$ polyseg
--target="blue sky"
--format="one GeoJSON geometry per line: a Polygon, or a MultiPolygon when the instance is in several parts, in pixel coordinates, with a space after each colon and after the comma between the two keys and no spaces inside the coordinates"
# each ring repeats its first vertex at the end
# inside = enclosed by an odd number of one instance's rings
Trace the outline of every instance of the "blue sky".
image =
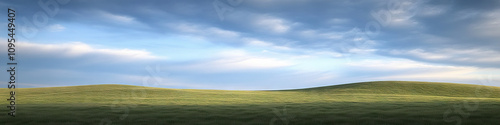
{"type": "MultiPolygon", "coordinates": [[[[16,19],[18,46],[18,87],[42,87],[99,84],[122,84],[169,88],[210,89],[257,90],[302,88],[368,81],[402,80],[419,81],[450,82],[500,86],[500,40],[500,2],[493,0],[468,1],[448,0],[433,1],[427,0],[272,0],[180,0],[152,1],[110,0],[106,1],[88,0],[46,0],[36,1],[21,0],[17,1],[0,1],[2,8],[12,7],[16,9],[16,19]]],[[[7,20],[1,20],[2,26],[6,29],[7,20]]],[[[2,33],[7,39],[7,31],[3,29],[2,33]]],[[[7,18],[6,13],[0,13],[1,17],[7,18]]]]}

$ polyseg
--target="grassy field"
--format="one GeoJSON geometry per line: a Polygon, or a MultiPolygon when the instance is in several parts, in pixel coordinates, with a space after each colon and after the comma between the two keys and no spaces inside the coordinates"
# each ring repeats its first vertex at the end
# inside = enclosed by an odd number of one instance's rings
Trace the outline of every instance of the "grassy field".
{"type": "MultiPolygon", "coordinates": [[[[212,90],[170,89],[122,85],[98,85],[44,88],[24,88],[16,89],[17,111],[15,118],[8,116],[7,101],[0,102],[4,106],[0,110],[4,115],[0,116],[0,124],[5,125],[15,124],[86,125],[93,124],[97,125],[124,124],[137,125],[141,124],[216,125],[327,125],[360,124],[418,124],[500,124],[500,87],[495,87],[463,84],[392,81],[382,81],[348,84],[306,89],[267,91],[234,91],[212,90]]],[[[0,89],[0,97],[8,98],[8,88],[0,89]]]]}

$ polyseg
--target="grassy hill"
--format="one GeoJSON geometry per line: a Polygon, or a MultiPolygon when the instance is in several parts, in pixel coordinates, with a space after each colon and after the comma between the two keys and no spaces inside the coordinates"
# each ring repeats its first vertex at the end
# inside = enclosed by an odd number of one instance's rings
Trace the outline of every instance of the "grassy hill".
{"type": "MultiPolygon", "coordinates": [[[[454,124],[458,122],[468,124],[498,124],[500,120],[500,87],[496,87],[464,84],[396,81],[379,81],[338,85],[322,87],[290,90],[262,91],[195,90],[191,89],[170,89],[123,85],[96,85],[42,88],[24,88],[16,89],[17,107],[17,115],[14,119],[7,116],[0,117],[0,124],[104,124],[198,124],[253,124],[257,125],[266,124],[302,124],[306,125],[317,124],[437,124],[454,124]]],[[[0,89],[0,96],[8,98],[8,89],[0,89]]],[[[0,112],[8,113],[7,108],[0,108],[0,112]]],[[[7,106],[8,101],[2,101],[0,104],[7,106]]]]}
{"type": "Polygon", "coordinates": [[[437,96],[458,97],[479,97],[496,98],[500,98],[500,94],[491,94],[500,92],[500,87],[496,87],[479,85],[465,84],[447,83],[425,82],[398,81],[378,81],[376,82],[368,82],[347,84],[321,87],[315,88],[298,89],[292,91],[302,91],[323,93],[338,94],[385,94],[408,95],[437,96]]]}

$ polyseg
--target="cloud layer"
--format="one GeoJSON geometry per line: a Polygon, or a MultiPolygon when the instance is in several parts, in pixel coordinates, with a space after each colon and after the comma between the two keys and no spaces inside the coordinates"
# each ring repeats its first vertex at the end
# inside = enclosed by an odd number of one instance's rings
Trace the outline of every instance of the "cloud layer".
{"type": "Polygon", "coordinates": [[[58,9],[42,23],[33,19],[41,13],[50,14],[36,2],[26,1],[9,1],[1,5],[14,7],[19,10],[18,25],[22,27],[18,33],[20,58],[24,63],[26,77],[41,79],[28,81],[25,84],[67,85],[111,83],[133,84],[138,85],[151,74],[145,68],[161,65],[159,74],[163,87],[228,89],[268,89],[299,88],[351,82],[378,80],[403,80],[475,83],[485,74],[500,76],[500,41],[499,43],[500,1],[457,1],[449,0],[435,1],[401,0],[388,1],[370,0],[365,1],[349,0],[330,1],[326,0],[249,0],[236,4],[221,0],[217,4],[224,4],[226,11],[222,14],[214,6],[214,1],[197,1],[193,0],[175,1],[119,1],[73,0],[66,4],[58,4],[58,9]],[[61,78],[56,74],[67,74],[68,78],[61,78]],[[30,29],[38,31],[28,34],[30,29]]]}

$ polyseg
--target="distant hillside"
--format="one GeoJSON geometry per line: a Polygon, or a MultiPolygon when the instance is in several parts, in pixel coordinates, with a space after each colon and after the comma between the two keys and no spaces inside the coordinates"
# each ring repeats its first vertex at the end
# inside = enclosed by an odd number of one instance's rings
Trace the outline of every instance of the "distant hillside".
{"type": "MultiPolygon", "coordinates": [[[[113,125],[118,124],[142,125],[147,124],[165,124],[184,125],[188,124],[207,125],[226,125],[243,124],[248,125],[277,124],[312,125],[335,124],[380,124],[403,125],[410,124],[424,125],[462,124],[498,124],[500,117],[500,88],[496,87],[465,84],[421,82],[395,81],[377,81],[301,89],[269,91],[239,91],[217,90],[173,89],[123,85],[94,85],[40,88],[16,88],[16,102],[18,115],[14,118],[6,117],[0,117],[0,124],[4,125],[13,124],[71,125],[103,124],[108,123],[113,125]],[[287,118],[285,122],[282,118],[287,118]]],[[[9,88],[0,88],[0,97],[7,98],[9,93],[9,88]]],[[[9,101],[0,101],[4,107],[0,110],[6,114],[9,101]]]]}
{"type": "Polygon", "coordinates": [[[496,98],[500,97],[500,87],[486,86],[482,85],[464,84],[449,83],[427,82],[401,81],[377,81],[375,82],[367,82],[346,84],[329,86],[322,87],[301,89],[291,90],[284,90],[287,91],[300,91],[318,93],[345,94],[387,94],[410,95],[416,95],[439,96],[462,97],[485,97],[496,98]]]}
{"type": "MultiPolygon", "coordinates": [[[[184,104],[189,105],[193,104],[197,105],[214,104],[250,104],[291,102],[298,103],[342,101],[392,101],[400,101],[401,98],[412,100],[455,100],[461,98],[500,98],[500,87],[496,87],[465,84],[421,82],[395,81],[378,81],[376,82],[369,82],[346,84],[313,88],[290,90],[266,91],[240,91],[218,90],[177,89],[158,88],[126,85],[107,84],[101,85],[70,86],[64,87],[30,88],[20,88],[16,89],[16,98],[18,98],[18,104],[51,104],[74,103],[97,103],[102,104],[121,103],[125,104],[129,103],[146,104],[184,104]]],[[[4,88],[0,90],[0,97],[8,97],[8,89],[4,88]]],[[[0,104],[7,104],[6,100],[0,104]]]]}

